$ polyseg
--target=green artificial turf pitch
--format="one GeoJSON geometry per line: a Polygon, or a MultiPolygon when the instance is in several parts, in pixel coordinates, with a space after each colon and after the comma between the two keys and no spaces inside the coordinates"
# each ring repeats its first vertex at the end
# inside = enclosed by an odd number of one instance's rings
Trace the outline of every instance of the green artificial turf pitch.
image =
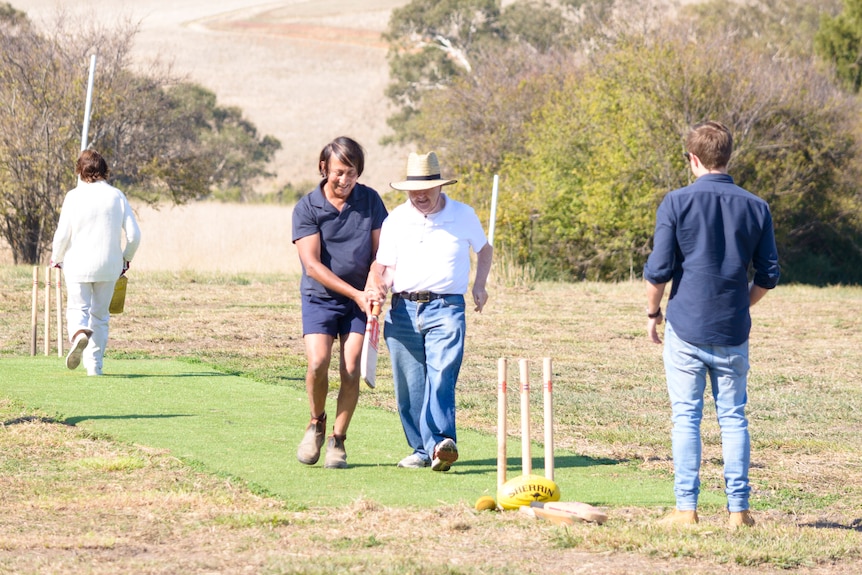
{"type": "MultiPolygon", "coordinates": [[[[496,437],[470,430],[459,420],[459,459],[449,472],[396,468],[396,463],[409,453],[396,412],[360,406],[353,418],[347,440],[348,470],[323,469],[323,457],[314,467],[298,463],[294,454],[309,419],[306,393],[289,387],[266,384],[212,370],[205,365],[173,360],[139,359],[106,359],[106,376],[88,378],[83,369],[66,370],[62,358],[25,356],[0,358],[0,394],[26,407],[38,409],[58,421],[124,442],[169,450],[172,455],[207,472],[239,478],[253,488],[301,506],[334,506],[365,498],[389,506],[429,506],[462,502],[472,505],[480,495],[496,495],[496,437]]],[[[603,506],[673,506],[672,479],[641,471],[636,463],[592,458],[557,451],[555,477],[563,501],[581,501],[603,506]]],[[[508,444],[509,478],[520,472],[520,441],[513,437],[508,444]]],[[[721,505],[720,494],[703,493],[703,503],[721,505]]],[[[540,456],[533,461],[534,473],[542,474],[544,464],[540,456]]],[[[541,446],[534,446],[533,454],[542,454],[541,446]]],[[[363,387],[362,393],[375,393],[363,387]]]]}

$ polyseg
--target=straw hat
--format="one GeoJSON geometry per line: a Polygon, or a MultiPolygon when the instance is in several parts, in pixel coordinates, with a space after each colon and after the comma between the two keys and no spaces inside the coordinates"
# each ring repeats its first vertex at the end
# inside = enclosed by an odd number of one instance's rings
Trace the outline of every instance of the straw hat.
{"type": "Polygon", "coordinates": [[[432,151],[426,154],[410,153],[408,157],[406,176],[404,181],[389,183],[393,189],[404,191],[414,191],[430,189],[437,186],[453,184],[458,180],[441,178],[441,173],[438,159],[436,153],[432,151]]]}

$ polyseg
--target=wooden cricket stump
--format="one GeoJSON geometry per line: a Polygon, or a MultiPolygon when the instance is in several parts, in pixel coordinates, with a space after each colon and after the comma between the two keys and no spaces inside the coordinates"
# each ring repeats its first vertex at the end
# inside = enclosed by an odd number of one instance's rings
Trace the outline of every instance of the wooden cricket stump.
{"type": "MultiPolygon", "coordinates": [[[[507,393],[508,363],[506,358],[498,358],[498,415],[497,438],[497,486],[499,490],[506,482],[507,474],[507,393]]],[[[552,362],[551,358],[543,358],[543,401],[544,437],[544,474],[547,479],[554,481],[554,449],[552,362]]],[[[530,418],[530,397],[529,360],[519,359],[520,387],[521,444],[522,474],[527,476],[532,474],[532,464],[530,418]]]]}
{"type": "MultiPolygon", "coordinates": [[[[56,282],[52,284],[52,266],[46,266],[45,271],[44,286],[45,290],[44,297],[43,320],[44,326],[43,340],[44,346],[44,355],[49,356],[51,347],[51,318],[52,312],[51,293],[52,287],[55,291],[56,318],[57,328],[57,355],[62,358],[64,345],[62,299],[61,287],[62,283],[62,272],[59,268],[55,268],[56,282]]],[[[42,284],[40,280],[39,266],[34,266],[32,284],[30,346],[30,356],[36,356],[39,342],[38,318],[39,314],[39,291],[42,284]]]]}

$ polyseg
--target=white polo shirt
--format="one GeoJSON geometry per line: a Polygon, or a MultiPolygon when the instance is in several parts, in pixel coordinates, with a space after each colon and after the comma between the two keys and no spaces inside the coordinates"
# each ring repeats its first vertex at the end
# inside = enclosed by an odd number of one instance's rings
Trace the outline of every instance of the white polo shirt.
{"type": "Polygon", "coordinates": [[[428,291],[440,294],[464,294],[468,291],[470,275],[470,249],[477,253],[486,245],[487,239],[480,221],[472,207],[454,200],[443,194],[445,201],[444,208],[439,212],[426,216],[414,208],[409,199],[403,204],[394,209],[383,223],[376,260],[380,264],[391,268],[394,274],[392,292],[428,291]]]}

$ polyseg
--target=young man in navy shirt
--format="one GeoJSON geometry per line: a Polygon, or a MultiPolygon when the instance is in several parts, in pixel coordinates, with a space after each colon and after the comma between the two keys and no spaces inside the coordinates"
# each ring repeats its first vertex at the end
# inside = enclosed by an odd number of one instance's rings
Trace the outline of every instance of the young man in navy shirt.
{"type": "Polygon", "coordinates": [[[661,302],[667,283],[672,282],[668,304],[663,355],[673,420],[672,443],[675,476],[674,487],[677,508],[661,522],[668,524],[698,523],[697,508],[700,481],[701,445],[700,429],[706,383],[709,377],[721,432],[729,527],[754,526],[749,507],[750,438],[745,410],[747,401],[748,343],[751,321],[749,309],[779,282],[779,266],[771,214],[766,202],[734,184],[726,169],[734,146],[729,128],[717,122],[709,121],[693,126],[687,135],[685,156],[696,179],[695,183],[667,194],[657,210],[654,247],[643,270],[647,288],[647,333],[654,343],[661,343],[656,327],[662,322],[661,302]],[[753,280],[749,282],[748,269],[753,268],[753,280]]]}

